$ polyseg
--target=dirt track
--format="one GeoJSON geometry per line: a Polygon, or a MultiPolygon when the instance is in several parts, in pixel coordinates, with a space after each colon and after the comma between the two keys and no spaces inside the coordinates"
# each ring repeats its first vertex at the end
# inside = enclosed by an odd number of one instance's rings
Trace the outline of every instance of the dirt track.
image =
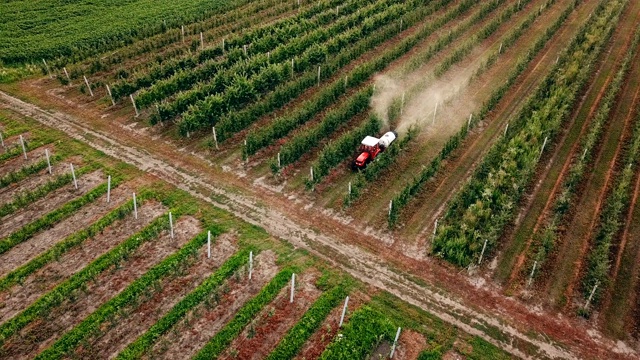
{"type": "MultiPolygon", "coordinates": [[[[502,297],[497,299],[501,304],[492,306],[495,310],[489,314],[474,309],[431,286],[416,283],[409,274],[390,268],[382,258],[346,243],[358,236],[368,241],[379,242],[346,226],[333,231],[338,237],[327,235],[331,230],[316,231],[316,228],[327,228],[322,223],[333,225],[336,221],[326,221],[316,212],[313,218],[298,209],[277,204],[267,207],[247,189],[245,196],[213,185],[221,182],[213,180],[204,167],[187,171],[169,164],[182,162],[153,149],[155,156],[127,145],[131,139],[127,137],[108,135],[93,130],[86,126],[86,122],[64,114],[47,112],[34,105],[23,102],[4,93],[0,93],[0,99],[14,110],[55,128],[112,156],[158,176],[195,196],[233,213],[247,222],[263,227],[272,234],[291,242],[294,246],[304,248],[347,271],[360,280],[388,291],[408,302],[425,309],[444,320],[473,335],[477,335],[518,357],[527,358],[537,357],[580,358],[586,356],[595,356],[615,355],[619,358],[632,358],[637,354],[624,354],[616,351],[615,343],[589,336],[585,328],[581,330],[568,320],[541,316],[534,311],[513,304],[512,300],[502,297]],[[532,329],[549,333],[563,344],[559,345],[545,336],[528,335],[532,329]],[[500,341],[487,334],[498,328],[504,335],[500,341]],[[527,325],[519,329],[504,322],[527,325]],[[533,349],[526,354],[519,350],[526,347],[533,349]]],[[[463,286],[469,287],[468,278],[452,275],[463,286]]],[[[481,291],[477,294],[470,294],[470,299],[486,295],[481,291]]]]}

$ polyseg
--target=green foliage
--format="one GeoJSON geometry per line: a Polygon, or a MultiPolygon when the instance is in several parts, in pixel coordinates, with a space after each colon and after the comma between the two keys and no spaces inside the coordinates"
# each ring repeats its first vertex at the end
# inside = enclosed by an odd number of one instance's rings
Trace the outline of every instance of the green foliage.
{"type": "Polygon", "coordinates": [[[178,303],[164,316],[155,324],[128,346],[118,355],[117,359],[136,359],[142,357],[155,343],[159,338],[165,334],[179,321],[183,318],[198,305],[202,303],[210,294],[221,286],[224,281],[243,265],[245,264],[249,255],[249,250],[245,249],[236,253],[224,263],[221,267],[194,290],[178,303]]]}
{"type": "Polygon", "coordinates": [[[351,130],[332,142],[328,143],[319,155],[317,159],[312,166],[314,172],[314,176],[313,180],[307,179],[307,187],[310,188],[315,184],[320,182],[330,171],[352,155],[357,148],[363,138],[367,135],[376,134],[380,131],[381,125],[380,119],[377,116],[373,115],[359,127],[351,130]]]}
{"type": "Polygon", "coordinates": [[[0,326],[0,346],[10,337],[38,318],[42,317],[69,298],[70,295],[75,291],[82,288],[87,282],[97,278],[100,274],[124,260],[129,256],[144,243],[157,237],[161,232],[169,227],[166,215],[155,220],[141,231],[134,235],[117,246],[107,253],[103,255],[65,281],[61,283],[48,293],[41,297],[19,314],[1,325],[0,326]]]}
{"type": "MultiPolygon", "coordinates": [[[[47,159],[45,159],[24,167],[19,170],[11,172],[1,178],[0,179],[0,189],[1,189],[9,185],[20,181],[30,176],[31,175],[35,174],[48,167],[47,159]]],[[[52,165],[57,162],[62,158],[60,155],[53,155],[50,159],[52,165]]]]}
{"type": "MultiPolygon", "coordinates": [[[[65,239],[57,243],[51,248],[27,263],[10,272],[4,277],[0,279],[0,291],[3,291],[16,284],[21,282],[29,276],[52,261],[58,259],[66,252],[90,238],[101,232],[108,226],[116,221],[122,219],[133,211],[133,200],[130,201],[113,210],[89,227],[71,235],[65,239]]],[[[137,200],[139,202],[144,201],[145,194],[139,194],[137,200]]]]}
{"type": "Polygon", "coordinates": [[[347,294],[346,290],[341,286],[337,286],[321,295],[303,316],[296,325],[292,327],[280,341],[275,349],[269,355],[266,359],[271,360],[277,360],[292,359],[298,352],[311,335],[319,328],[324,320],[334,308],[342,302],[347,294]]]}
{"type": "MultiPolygon", "coordinates": [[[[18,230],[13,233],[6,238],[0,241],[0,254],[5,253],[13,247],[29,239],[41,230],[50,228],[55,224],[68,217],[85,205],[94,201],[107,192],[107,184],[105,183],[98,186],[79,198],[73,200],[67,203],[60,208],[51,212],[18,230]]],[[[122,179],[116,178],[112,180],[112,186],[116,187],[122,179]]]]}
{"type": "Polygon", "coordinates": [[[341,332],[341,336],[336,337],[327,347],[320,357],[320,360],[342,359],[346,360],[359,359],[365,359],[367,355],[371,353],[380,342],[384,340],[391,342],[395,339],[396,328],[384,315],[374,310],[367,306],[363,306],[353,313],[341,332]]]}
{"type": "Polygon", "coordinates": [[[509,133],[493,146],[470,180],[448,206],[443,223],[435,237],[432,246],[433,252],[460,266],[467,266],[481,251],[484,241],[488,241],[488,250],[494,246],[504,226],[511,221],[516,209],[516,205],[534,172],[540,156],[540,150],[545,138],[553,139],[570,110],[580,88],[587,78],[592,64],[611,33],[614,21],[622,8],[620,1],[613,1],[600,6],[588,23],[581,29],[559,61],[552,73],[546,78],[521,112],[511,128],[509,133]]]}
{"type": "MultiPolygon", "coordinates": [[[[178,251],[170,255],[132,283],[123,291],[102,305],[73,329],[66,333],[51,346],[38,355],[35,359],[44,359],[61,358],[69,354],[84,340],[100,332],[102,324],[123,313],[123,309],[132,304],[136,304],[141,297],[145,296],[145,292],[152,288],[165,277],[169,276],[192,256],[207,242],[207,233],[205,230],[186,244],[178,251]]],[[[215,272],[213,276],[220,282],[233,273],[233,266],[227,266],[222,273],[215,272]]],[[[208,229],[217,236],[221,233],[220,229],[215,227],[208,229]]],[[[235,262],[238,267],[240,262],[236,258],[235,262]]],[[[185,299],[180,303],[184,304],[185,299]]]]}
{"type": "Polygon", "coordinates": [[[209,359],[218,357],[222,352],[240,333],[245,326],[258,314],[260,310],[275,298],[280,291],[290,280],[294,272],[294,268],[285,268],[278,273],[260,292],[260,293],[250,300],[239,310],[231,321],[212,338],[194,358],[194,360],[209,359]]]}

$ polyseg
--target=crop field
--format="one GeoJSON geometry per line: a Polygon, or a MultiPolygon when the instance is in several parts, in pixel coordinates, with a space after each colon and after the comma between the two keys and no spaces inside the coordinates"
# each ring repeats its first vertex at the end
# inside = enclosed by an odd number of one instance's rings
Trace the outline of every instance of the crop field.
{"type": "Polygon", "coordinates": [[[42,0],[35,2],[13,1],[0,5],[6,20],[0,27],[0,321],[0,358],[109,358],[340,359],[389,357],[409,359],[470,358],[553,358],[636,359],[640,354],[640,2],[631,0],[271,0],[66,2],[42,0]],[[398,138],[363,169],[352,168],[364,136],[380,137],[391,130],[398,138]],[[347,296],[351,299],[341,326],[342,307],[347,296]],[[396,329],[402,328],[395,351],[396,329]]]}

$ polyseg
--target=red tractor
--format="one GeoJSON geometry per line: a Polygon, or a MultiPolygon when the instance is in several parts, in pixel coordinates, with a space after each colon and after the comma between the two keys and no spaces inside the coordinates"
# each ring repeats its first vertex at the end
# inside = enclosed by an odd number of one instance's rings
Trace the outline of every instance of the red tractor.
{"type": "Polygon", "coordinates": [[[370,136],[366,136],[361,142],[359,150],[360,154],[353,162],[353,168],[357,170],[363,169],[382,152],[397,138],[397,134],[394,132],[387,132],[380,139],[370,136]]]}

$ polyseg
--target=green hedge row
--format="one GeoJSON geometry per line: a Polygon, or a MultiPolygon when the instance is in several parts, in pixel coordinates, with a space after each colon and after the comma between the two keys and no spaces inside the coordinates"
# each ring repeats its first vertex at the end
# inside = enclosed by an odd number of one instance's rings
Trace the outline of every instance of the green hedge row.
{"type": "Polygon", "coordinates": [[[275,349],[267,356],[266,360],[279,360],[292,359],[300,350],[304,344],[319,328],[329,313],[345,299],[347,292],[342,286],[338,285],[332,289],[322,294],[314,303],[298,322],[295,326],[292,327],[280,341],[275,349]]]}
{"type": "Polygon", "coordinates": [[[393,199],[393,206],[388,221],[389,228],[395,227],[403,210],[414,196],[421,191],[424,184],[436,174],[440,167],[442,161],[448,158],[451,153],[460,146],[469,133],[469,130],[481,121],[496,107],[499,102],[538,53],[557,31],[564,22],[580,2],[574,1],[571,6],[566,9],[551,27],[547,28],[545,32],[530,49],[525,58],[520,59],[516,65],[509,74],[506,82],[492,93],[490,97],[483,105],[478,115],[473,117],[468,126],[465,126],[450,138],[445,144],[438,157],[431,161],[429,165],[404,188],[401,193],[393,199]]]}
{"type": "MultiPolygon", "coordinates": [[[[319,143],[322,140],[327,138],[344,125],[354,116],[368,109],[371,97],[373,93],[373,87],[368,86],[350,97],[338,108],[326,114],[323,120],[318,124],[294,136],[280,148],[281,167],[295,162],[304,154],[319,143]]],[[[250,133],[247,139],[247,152],[251,148],[253,152],[257,151],[258,143],[263,146],[267,146],[271,144],[276,140],[285,136],[293,130],[304,123],[308,116],[289,116],[287,117],[279,118],[268,126],[254,132],[250,133]],[[250,148],[250,137],[252,140],[252,145],[250,148]],[[251,134],[257,134],[252,137],[251,134]],[[257,138],[261,140],[254,140],[257,138]]],[[[271,168],[275,172],[279,171],[277,160],[273,160],[271,168]]],[[[296,111],[295,115],[303,113],[308,108],[303,108],[302,110],[296,111]]],[[[307,112],[317,113],[312,109],[307,112]]]]}
{"type": "MultiPolygon", "coordinates": [[[[100,332],[102,324],[113,319],[117,316],[122,314],[123,309],[137,303],[145,296],[145,292],[166,277],[177,273],[187,260],[196,255],[198,250],[207,243],[208,235],[206,231],[201,233],[186,244],[178,251],[170,255],[132,283],[123,291],[102,305],[79,324],[60,338],[51,346],[38,355],[35,359],[58,359],[71,354],[82,342],[100,332]]],[[[222,233],[221,229],[213,227],[208,230],[216,237],[222,233]]],[[[231,275],[234,270],[230,267],[226,267],[225,277],[231,275]]]]}
{"type": "Polygon", "coordinates": [[[260,293],[250,300],[239,310],[231,321],[212,338],[194,358],[194,360],[200,360],[217,358],[224,350],[258,314],[262,308],[275,299],[277,295],[284,286],[288,284],[294,272],[294,268],[285,268],[278,273],[260,292],[260,293]]]}
{"type": "Polygon", "coordinates": [[[353,313],[341,332],[339,336],[334,339],[327,347],[319,358],[321,360],[343,360],[364,359],[374,351],[377,345],[384,341],[393,342],[395,338],[396,330],[397,329],[385,315],[365,305],[353,313]]]}
{"type": "MultiPolygon", "coordinates": [[[[48,293],[41,297],[19,314],[0,326],[0,347],[10,337],[17,333],[26,326],[36,319],[45,315],[55,307],[66,301],[73,292],[83,287],[87,282],[97,278],[103,272],[123,261],[144,243],[157,237],[163,231],[168,229],[169,225],[167,219],[168,215],[157,219],[145,228],[97,259],[92,263],[61,283],[48,293]]],[[[175,214],[177,219],[179,214],[175,214]]]]}
{"type": "Polygon", "coordinates": [[[533,175],[541,155],[540,151],[546,139],[553,139],[570,112],[579,91],[588,77],[591,67],[611,33],[623,5],[620,0],[601,4],[588,22],[583,26],[553,70],[546,78],[521,112],[507,135],[503,137],[493,146],[469,181],[449,204],[442,223],[437,232],[432,245],[432,252],[459,266],[466,266],[478,256],[486,240],[490,251],[494,247],[505,225],[512,220],[520,197],[533,175]]]}
{"type": "Polygon", "coordinates": [[[605,96],[598,108],[586,137],[577,153],[578,155],[568,170],[567,176],[562,183],[559,194],[554,200],[550,218],[541,230],[534,234],[532,253],[528,255],[529,269],[536,260],[538,268],[542,268],[547,260],[548,255],[553,249],[559,235],[559,228],[575,201],[575,197],[579,187],[583,182],[584,176],[593,160],[593,153],[603,134],[603,130],[612,110],[630,66],[633,56],[637,51],[636,47],[640,39],[637,35],[620,69],[605,91],[605,96]],[[529,257],[535,253],[534,258],[529,257]]]}
{"type": "MultiPolygon", "coordinates": [[[[107,183],[105,182],[84,195],[67,203],[61,207],[30,223],[21,228],[0,241],[0,254],[3,254],[15,246],[29,239],[40,231],[51,228],[57,223],[70,216],[84,206],[96,200],[107,192],[107,183]]],[[[112,187],[116,187],[121,181],[118,177],[112,180],[112,187]]]]}
{"type": "MultiPolygon", "coordinates": [[[[123,219],[133,211],[133,200],[131,200],[115,209],[87,228],[73,234],[61,241],[57,243],[51,248],[27,263],[15,269],[0,279],[0,291],[4,291],[14,285],[20,283],[29,276],[49,263],[60,258],[64,254],[87,239],[92,237],[101,232],[107,227],[116,221],[123,219]]],[[[147,197],[143,194],[139,194],[137,200],[139,204],[147,197]]]]}
{"type": "Polygon", "coordinates": [[[117,359],[136,359],[140,358],[148,351],[149,351],[158,339],[169,331],[173,326],[207,298],[207,296],[221,286],[224,281],[228,278],[243,265],[246,264],[249,254],[249,250],[245,249],[238,252],[226,261],[221,267],[194,290],[178,303],[163,317],[143,334],[130,344],[118,355],[117,359]]]}

